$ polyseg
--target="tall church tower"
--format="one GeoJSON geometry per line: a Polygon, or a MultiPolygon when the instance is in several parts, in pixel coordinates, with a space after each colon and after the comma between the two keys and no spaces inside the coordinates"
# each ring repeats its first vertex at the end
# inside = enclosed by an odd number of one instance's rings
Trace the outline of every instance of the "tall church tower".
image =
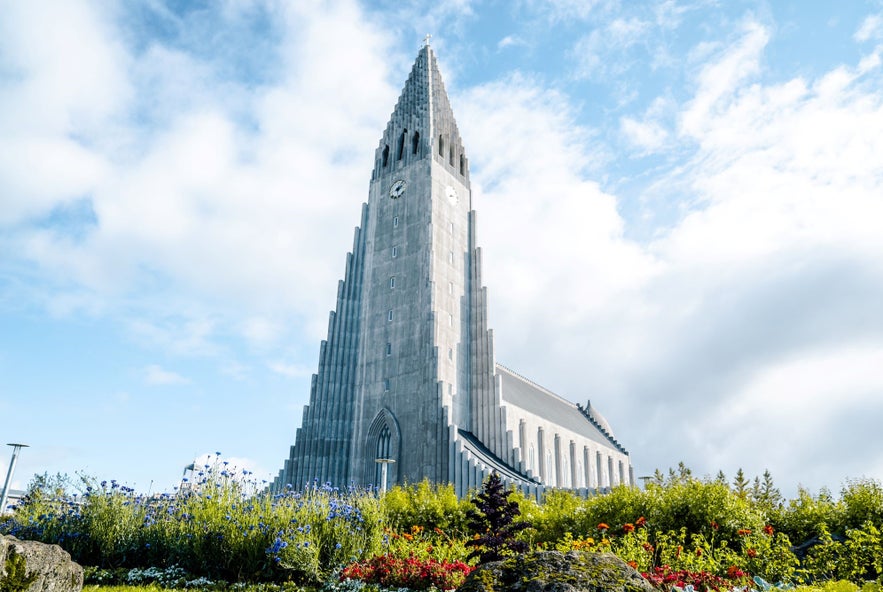
{"type": "MultiPolygon", "coordinates": [[[[481,285],[481,252],[476,246],[468,161],[432,49],[427,42],[420,52],[377,148],[368,197],[338,292],[336,311],[331,313],[327,339],[321,343],[318,373],[312,379],[310,399],[288,459],[273,485],[277,490],[287,484],[300,488],[316,479],[339,486],[380,484],[380,459],[387,462],[389,484],[428,480],[455,483],[460,493],[481,483],[482,477],[493,471],[528,490],[542,483],[538,471],[527,466],[526,448],[525,419],[508,415],[502,396],[504,381],[518,375],[498,372],[494,359],[492,334],[487,327],[486,291],[481,285]]],[[[568,403],[583,422],[590,422],[568,403]]]]}

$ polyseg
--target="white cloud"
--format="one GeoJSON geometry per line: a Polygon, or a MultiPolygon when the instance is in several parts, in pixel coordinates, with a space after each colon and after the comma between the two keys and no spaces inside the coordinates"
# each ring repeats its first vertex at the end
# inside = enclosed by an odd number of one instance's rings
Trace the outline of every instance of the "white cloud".
{"type": "MultiPolygon", "coordinates": [[[[261,332],[253,322],[241,325],[242,332],[257,345],[272,338],[266,329],[276,323],[310,323],[306,330],[316,337],[324,331],[322,316],[333,299],[335,284],[343,270],[343,253],[350,248],[372,150],[396,90],[388,84],[384,37],[364,23],[364,16],[354,2],[289,5],[276,16],[283,36],[279,57],[285,77],[274,85],[252,87],[250,80],[220,79],[217,68],[196,55],[155,44],[138,56],[117,42],[84,3],[70,3],[86,43],[67,49],[59,40],[38,59],[20,59],[28,74],[6,90],[4,126],[15,124],[20,133],[0,140],[0,172],[6,170],[0,223],[13,224],[84,196],[96,220],[84,237],[72,242],[61,227],[50,226],[8,236],[6,248],[25,255],[59,286],[78,286],[77,299],[64,289],[51,294],[59,312],[78,305],[88,309],[114,301],[117,314],[151,316],[154,302],[143,294],[170,282],[174,287],[163,307],[176,310],[189,327],[211,317],[227,323],[243,304],[263,318],[261,332]],[[52,99],[57,123],[46,132],[43,120],[19,120],[35,110],[28,104],[33,94],[52,99]],[[77,74],[62,67],[67,59],[75,60],[80,70],[91,72],[88,90],[71,84],[77,74]],[[110,119],[127,110],[147,109],[149,122],[110,119]],[[134,86],[150,91],[148,105],[138,103],[129,90],[134,86]],[[339,42],[342,37],[361,49],[354,53],[339,42]],[[22,159],[47,168],[38,175],[22,159]],[[44,81],[36,91],[28,80],[44,81]],[[241,121],[240,112],[247,111],[251,121],[241,121]]],[[[166,323],[151,319],[135,324],[140,330],[170,344],[153,329],[166,323]]],[[[40,14],[21,15],[20,22],[40,24],[40,14]]],[[[206,352],[212,349],[189,338],[184,341],[206,352]]]]}
{"type": "Polygon", "coordinates": [[[630,117],[623,117],[620,121],[621,130],[631,144],[639,148],[649,151],[653,151],[657,150],[663,146],[668,136],[668,132],[660,124],[650,121],[639,121],[630,117]]]}
{"type": "Polygon", "coordinates": [[[508,47],[522,45],[526,44],[524,40],[517,36],[507,35],[498,42],[497,47],[500,51],[501,50],[508,47]]]}
{"type": "Polygon", "coordinates": [[[859,42],[866,42],[873,39],[883,39],[883,15],[879,14],[873,14],[866,17],[854,35],[854,39],[859,42]]]}
{"type": "Polygon", "coordinates": [[[490,303],[499,360],[574,400],[593,398],[634,452],[640,469],[664,468],[683,458],[699,472],[733,471],[741,465],[751,473],[798,474],[811,460],[816,472],[804,478],[811,485],[829,484],[861,470],[858,464],[844,465],[845,448],[818,446],[817,434],[848,421],[870,431],[856,410],[879,399],[881,375],[875,369],[883,343],[883,314],[875,303],[883,297],[883,276],[880,271],[883,169],[876,155],[883,153],[883,97],[861,69],[842,66],[815,80],[792,79],[766,84],[759,82],[769,31],[758,23],[746,22],[740,35],[728,45],[706,52],[696,74],[695,95],[679,105],[660,98],[641,118],[624,116],[622,131],[639,144],[664,147],[662,120],[676,116],[681,136],[673,150],[693,155],[654,175],[651,190],[680,198],[683,210],[646,246],[627,240],[615,197],[586,179],[585,166],[594,159],[591,130],[574,125],[566,98],[517,78],[476,88],[456,104],[470,154],[490,303]],[[815,432],[787,424],[789,410],[796,418],[813,411],[815,432]],[[827,398],[845,402],[827,416],[817,408],[827,398]]]}
{"type": "Polygon", "coordinates": [[[749,21],[744,24],[741,38],[734,44],[727,47],[717,59],[703,66],[697,77],[698,88],[688,107],[682,115],[681,128],[683,134],[694,136],[707,132],[706,124],[710,118],[716,115],[715,111],[725,108],[727,104],[722,100],[731,96],[733,90],[739,87],[746,79],[759,71],[759,62],[763,50],[769,39],[769,31],[757,22],[749,21]]]}
{"type": "Polygon", "coordinates": [[[291,378],[298,378],[311,376],[315,369],[302,364],[290,363],[279,361],[268,363],[268,367],[275,373],[291,378]]]}
{"type": "Polygon", "coordinates": [[[144,370],[145,380],[149,385],[176,385],[189,384],[190,380],[172,371],[165,370],[160,365],[148,365],[144,370]]]}
{"type": "Polygon", "coordinates": [[[616,18],[579,39],[575,44],[571,54],[577,65],[577,75],[581,77],[596,78],[625,71],[632,60],[626,50],[632,46],[645,41],[647,32],[652,23],[636,18],[616,18]]]}

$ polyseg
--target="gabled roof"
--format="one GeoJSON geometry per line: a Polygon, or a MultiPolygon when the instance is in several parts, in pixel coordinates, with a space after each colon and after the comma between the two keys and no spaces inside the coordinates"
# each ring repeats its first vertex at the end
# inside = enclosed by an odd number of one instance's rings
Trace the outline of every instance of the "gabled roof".
{"type": "Polygon", "coordinates": [[[502,379],[502,396],[503,402],[519,407],[531,413],[596,442],[613,447],[625,454],[629,454],[605,427],[594,418],[590,411],[561,397],[500,364],[496,364],[496,372],[502,379]]]}

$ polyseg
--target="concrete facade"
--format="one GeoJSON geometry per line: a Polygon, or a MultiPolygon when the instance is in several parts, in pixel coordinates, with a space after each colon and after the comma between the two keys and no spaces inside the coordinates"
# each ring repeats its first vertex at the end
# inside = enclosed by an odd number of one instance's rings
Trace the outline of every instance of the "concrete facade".
{"type": "Polygon", "coordinates": [[[321,343],[318,373],[312,377],[310,400],[287,459],[272,488],[301,487],[314,481],[361,486],[380,484],[380,459],[387,459],[388,484],[428,480],[453,483],[461,496],[495,470],[506,480],[537,496],[546,486],[596,490],[634,481],[628,454],[615,440],[607,423],[589,404],[583,409],[494,363],[493,334],[487,327],[487,291],[481,282],[481,252],[476,243],[476,218],[472,205],[468,161],[431,46],[426,45],[420,52],[375,153],[369,193],[338,290],[337,306],[330,316],[327,339],[321,343]]]}

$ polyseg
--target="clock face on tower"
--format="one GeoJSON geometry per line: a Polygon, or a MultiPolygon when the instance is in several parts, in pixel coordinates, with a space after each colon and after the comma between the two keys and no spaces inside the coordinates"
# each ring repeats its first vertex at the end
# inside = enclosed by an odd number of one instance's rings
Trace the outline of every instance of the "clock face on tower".
{"type": "Polygon", "coordinates": [[[399,179],[392,185],[389,192],[389,196],[393,199],[396,199],[403,195],[406,187],[406,183],[403,179],[399,179]]]}
{"type": "Polygon", "coordinates": [[[457,192],[455,188],[447,184],[445,191],[446,197],[449,203],[456,206],[459,197],[457,192]]]}

